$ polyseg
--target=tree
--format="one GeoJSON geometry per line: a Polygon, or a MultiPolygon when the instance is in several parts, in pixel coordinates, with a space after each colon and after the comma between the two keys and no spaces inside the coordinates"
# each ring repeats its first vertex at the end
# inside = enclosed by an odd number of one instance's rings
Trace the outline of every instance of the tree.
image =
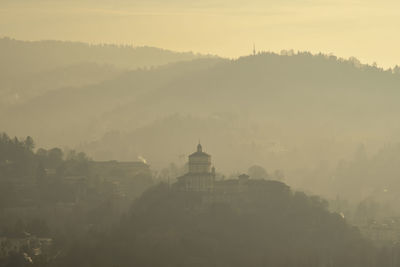
{"type": "Polygon", "coordinates": [[[269,179],[269,176],[266,170],[262,167],[258,165],[252,165],[248,170],[248,175],[253,179],[269,179]]]}
{"type": "Polygon", "coordinates": [[[48,154],[48,167],[52,168],[56,168],[62,163],[63,159],[63,153],[61,149],[59,148],[54,148],[50,150],[49,149],[47,156],[48,154]]]}
{"type": "Polygon", "coordinates": [[[397,65],[396,65],[393,70],[393,73],[398,74],[400,74],[400,67],[397,65]]]}
{"type": "Polygon", "coordinates": [[[24,142],[25,147],[29,150],[32,151],[34,149],[35,145],[32,137],[28,136],[27,136],[24,142]]]}

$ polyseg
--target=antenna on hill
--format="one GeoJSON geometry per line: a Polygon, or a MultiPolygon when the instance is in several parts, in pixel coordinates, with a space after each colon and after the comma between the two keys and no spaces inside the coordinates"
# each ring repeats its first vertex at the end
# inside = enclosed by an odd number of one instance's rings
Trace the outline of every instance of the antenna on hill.
{"type": "Polygon", "coordinates": [[[254,44],[253,42],[253,56],[257,55],[256,54],[255,42],[254,44]]]}

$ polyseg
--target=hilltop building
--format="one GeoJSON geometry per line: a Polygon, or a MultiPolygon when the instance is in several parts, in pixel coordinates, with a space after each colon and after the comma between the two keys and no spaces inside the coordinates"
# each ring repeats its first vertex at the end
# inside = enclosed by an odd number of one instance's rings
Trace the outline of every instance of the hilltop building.
{"type": "Polygon", "coordinates": [[[215,169],[211,163],[211,156],[203,151],[202,146],[199,142],[197,147],[197,151],[188,156],[189,162],[189,169],[188,173],[182,176],[177,178],[177,186],[182,190],[188,191],[207,192],[211,192],[214,190],[215,176],[215,169]]]}
{"type": "Polygon", "coordinates": [[[250,202],[260,198],[264,198],[279,192],[286,194],[290,194],[290,188],[285,184],[279,181],[260,179],[252,179],[248,174],[241,174],[235,179],[222,179],[216,180],[215,168],[212,167],[211,156],[203,151],[201,144],[198,144],[197,151],[188,156],[189,162],[188,161],[189,169],[187,174],[177,178],[177,182],[173,186],[174,190],[189,192],[197,192],[201,193],[202,201],[204,205],[219,203],[238,203],[239,207],[244,202],[250,202]]]}

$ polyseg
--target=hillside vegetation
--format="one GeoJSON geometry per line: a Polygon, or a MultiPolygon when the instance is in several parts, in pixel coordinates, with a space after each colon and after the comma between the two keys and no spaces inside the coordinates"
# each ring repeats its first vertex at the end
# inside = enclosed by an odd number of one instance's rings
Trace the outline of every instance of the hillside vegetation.
{"type": "Polygon", "coordinates": [[[275,266],[305,266],[309,267],[318,266],[364,266],[368,262],[372,266],[378,266],[384,262],[378,257],[378,253],[367,240],[363,239],[357,229],[350,226],[337,214],[329,213],[326,209],[326,203],[317,197],[310,197],[302,193],[293,193],[285,184],[271,181],[258,181],[258,185],[249,190],[248,194],[239,197],[235,204],[223,203],[204,204],[199,193],[170,191],[165,183],[151,189],[135,202],[130,213],[122,218],[120,223],[106,232],[94,229],[84,237],[70,244],[66,254],[58,258],[59,266],[108,266],[113,264],[120,266],[275,266]]]}

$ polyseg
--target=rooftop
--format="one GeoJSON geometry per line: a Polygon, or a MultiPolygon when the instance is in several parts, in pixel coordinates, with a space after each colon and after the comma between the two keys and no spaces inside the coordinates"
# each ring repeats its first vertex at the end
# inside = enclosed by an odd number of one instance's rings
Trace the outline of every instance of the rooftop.
{"type": "Polygon", "coordinates": [[[202,145],[199,143],[197,147],[197,151],[193,153],[190,155],[188,156],[191,157],[210,157],[210,155],[202,151],[202,145]]]}

